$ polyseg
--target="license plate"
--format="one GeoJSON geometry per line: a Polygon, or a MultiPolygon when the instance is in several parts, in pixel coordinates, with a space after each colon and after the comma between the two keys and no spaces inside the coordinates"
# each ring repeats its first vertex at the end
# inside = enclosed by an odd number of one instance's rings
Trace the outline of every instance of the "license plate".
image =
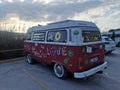
{"type": "Polygon", "coordinates": [[[89,61],[89,63],[94,63],[98,61],[98,57],[94,57],[96,58],[91,58],[89,61]]]}

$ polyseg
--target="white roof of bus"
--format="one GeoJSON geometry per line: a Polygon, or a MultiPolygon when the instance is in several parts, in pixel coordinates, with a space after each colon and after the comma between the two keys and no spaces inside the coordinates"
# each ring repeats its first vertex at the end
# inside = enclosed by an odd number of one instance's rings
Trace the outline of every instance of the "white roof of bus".
{"type": "Polygon", "coordinates": [[[86,21],[70,20],[66,20],[64,21],[57,22],[53,23],[50,23],[45,26],[40,26],[42,25],[35,26],[29,29],[31,32],[31,30],[33,31],[36,30],[34,31],[39,30],[46,30],[51,29],[62,28],[75,27],[85,26],[96,27],[96,25],[94,23],[86,21]]]}

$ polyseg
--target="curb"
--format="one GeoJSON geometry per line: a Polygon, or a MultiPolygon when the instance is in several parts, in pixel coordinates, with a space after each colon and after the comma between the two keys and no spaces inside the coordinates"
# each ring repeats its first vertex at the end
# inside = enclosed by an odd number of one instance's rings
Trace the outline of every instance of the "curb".
{"type": "Polygon", "coordinates": [[[16,61],[18,61],[22,59],[23,59],[24,61],[25,57],[19,57],[17,58],[10,59],[4,60],[0,60],[0,65],[2,63],[6,63],[16,61]]]}
{"type": "Polygon", "coordinates": [[[20,51],[24,49],[12,49],[10,50],[1,50],[0,52],[5,52],[16,51],[20,51]]]}

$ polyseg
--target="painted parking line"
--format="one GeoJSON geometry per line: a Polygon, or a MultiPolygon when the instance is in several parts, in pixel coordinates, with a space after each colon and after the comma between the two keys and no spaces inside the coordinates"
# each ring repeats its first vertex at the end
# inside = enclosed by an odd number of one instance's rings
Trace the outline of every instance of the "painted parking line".
{"type": "MultiPolygon", "coordinates": [[[[42,82],[42,81],[35,77],[35,75],[31,73],[27,70],[18,64],[15,63],[18,68],[19,68],[26,74],[30,77],[36,82],[38,83],[40,87],[44,88],[46,90],[50,90],[47,85],[42,82]]],[[[6,63],[15,61],[24,60],[25,60],[25,57],[21,57],[12,59],[5,60],[1,60],[0,63],[6,63]]]]}
{"type": "Polygon", "coordinates": [[[20,60],[24,60],[25,57],[18,57],[20,58],[16,58],[4,60],[0,60],[0,63],[4,63],[16,61],[20,60]]]}
{"type": "Polygon", "coordinates": [[[38,83],[39,86],[46,90],[50,90],[48,86],[34,75],[34,74],[30,72],[26,69],[22,67],[22,66],[17,63],[15,63],[18,68],[19,68],[27,75],[33,80],[38,83]]]}

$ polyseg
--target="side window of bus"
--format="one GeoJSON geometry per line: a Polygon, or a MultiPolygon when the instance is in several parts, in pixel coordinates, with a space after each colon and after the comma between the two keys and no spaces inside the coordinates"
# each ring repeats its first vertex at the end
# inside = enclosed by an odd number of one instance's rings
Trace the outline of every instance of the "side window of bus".
{"type": "Polygon", "coordinates": [[[34,33],[33,36],[33,41],[45,41],[45,32],[41,32],[37,33],[34,33]]]}
{"type": "Polygon", "coordinates": [[[47,41],[50,42],[61,42],[65,43],[67,40],[67,31],[66,30],[63,30],[59,31],[50,31],[48,32],[47,41]]]}
{"type": "Polygon", "coordinates": [[[27,33],[25,36],[25,40],[31,40],[31,36],[32,34],[31,33],[27,33]]]}

